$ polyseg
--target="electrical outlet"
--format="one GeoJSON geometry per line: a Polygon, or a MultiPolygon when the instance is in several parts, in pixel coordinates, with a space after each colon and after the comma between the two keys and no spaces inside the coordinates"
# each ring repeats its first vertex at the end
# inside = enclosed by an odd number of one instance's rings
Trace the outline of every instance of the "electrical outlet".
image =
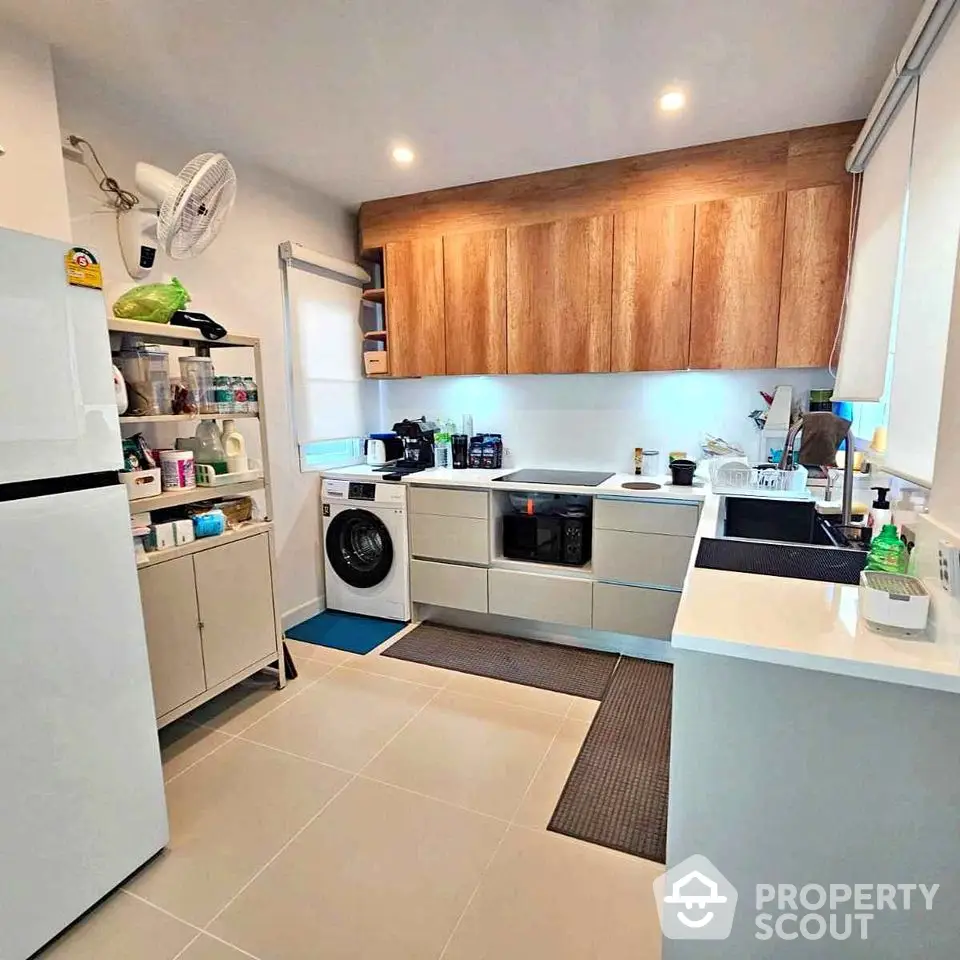
{"type": "Polygon", "coordinates": [[[942,540],[938,544],[939,577],[942,586],[951,596],[960,597],[960,546],[949,540],[942,540]]]}
{"type": "Polygon", "coordinates": [[[83,152],[81,148],[72,144],[68,136],[63,139],[61,147],[62,154],[65,159],[77,163],[84,164],[84,159],[83,152]]]}

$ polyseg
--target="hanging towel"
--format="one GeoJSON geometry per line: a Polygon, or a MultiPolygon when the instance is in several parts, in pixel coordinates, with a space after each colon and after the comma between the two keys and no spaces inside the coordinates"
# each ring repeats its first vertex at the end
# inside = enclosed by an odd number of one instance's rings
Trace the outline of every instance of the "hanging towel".
{"type": "Polygon", "coordinates": [[[799,463],[805,465],[836,467],[836,453],[851,427],[852,421],[837,416],[829,411],[805,413],[802,418],[801,439],[799,463]]]}

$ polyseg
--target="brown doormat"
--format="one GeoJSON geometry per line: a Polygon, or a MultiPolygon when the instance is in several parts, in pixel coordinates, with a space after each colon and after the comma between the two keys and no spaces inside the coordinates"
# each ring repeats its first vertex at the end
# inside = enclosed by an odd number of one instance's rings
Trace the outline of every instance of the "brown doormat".
{"type": "Polygon", "coordinates": [[[601,699],[618,661],[618,654],[581,649],[563,645],[471,631],[425,622],[398,640],[381,655],[597,700],[601,699]]]}
{"type": "Polygon", "coordinates": [[[671,727],[672,665],[622,657],[618,665],[565,786],[547,829],[665,864],[671,727]]]}

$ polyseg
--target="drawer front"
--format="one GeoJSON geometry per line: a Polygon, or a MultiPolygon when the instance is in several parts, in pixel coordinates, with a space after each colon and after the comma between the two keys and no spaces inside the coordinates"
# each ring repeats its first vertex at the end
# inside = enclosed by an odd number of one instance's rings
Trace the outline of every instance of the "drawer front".
{"type": "Polygon", "coordinates": [[[623,500],[597,499],[594,504],[593,528],[693,537],[695,533],[699,518],[699,509],[696,505],[684,504],[648,503],[623,500]]]}
{"type": "Polygon", "coordinates": [[[489,570],[489,612],[507,616],[590,628],[592,620],[592,593],[594,584],[590,581],[564,577],[495,569],[489,570]]]}
{"type": "Polygon", "coordinates": [[[409,508],[412,513],[481,519],[488,519],[488,493],[484,491],[476,491],[433,488],[421,488],[411,484],[409,491],[409,508]]]}
{"type": "Polygon", "coordinates": [[[594,586],[593,611],[593,629],[664,640],[670,639],[681,594],[668,591],[598,582],[594,586]]]}
{"type": "Polygon", "coordinates": [[[631,584],[645,584],[675,588],[681,588],[688,567],[694,538],[603,529],[595,529],[593,535],[593,566],[597,578],[631,584]]]}
{"type": "Polygon", "coordinates": [[[410,566],[411,582],[411,598],[414,602],[484,613],[488,613],[488,602],[487,569],[413,559],[410,566]]]}
{"type": "Polygon", "coordinates": [[[416,557],[486,565],[489,561],[489,533],[487,520],[456,517],[415,514],[410,516],[410,530],[411,554],[416,557]]]}

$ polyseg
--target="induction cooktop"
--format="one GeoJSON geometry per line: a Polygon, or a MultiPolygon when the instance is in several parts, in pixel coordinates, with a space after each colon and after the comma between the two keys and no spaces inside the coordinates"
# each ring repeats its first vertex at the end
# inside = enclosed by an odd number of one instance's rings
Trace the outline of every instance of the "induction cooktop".
{"type": "Polygon", "coordinates": [[[551,484],[593,487],[598,486],[615,474],[611,472],[593,472],[589,471],[524,469],[500,477],[494,478],[494,482],[508,481],[512,483],[551,484]]]}

